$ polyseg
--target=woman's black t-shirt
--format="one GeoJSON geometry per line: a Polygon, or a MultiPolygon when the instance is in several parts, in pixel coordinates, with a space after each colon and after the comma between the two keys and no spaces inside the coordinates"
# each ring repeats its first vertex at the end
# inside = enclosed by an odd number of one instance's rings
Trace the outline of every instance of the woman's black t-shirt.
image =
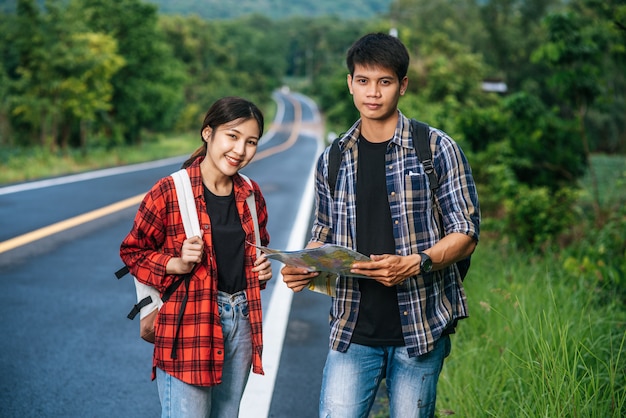
{"type": "Polygon", "coordinates": [[[218,290],[231,294],[246,289],[246,282],[244,270],[244,248],[245,236],[237,210],[233,191],[227,196],[218,196],[213,193],[204,185],[204,193],[208,214],[211,222],[212,238],[215,253],[218,276],[218,290]]]}

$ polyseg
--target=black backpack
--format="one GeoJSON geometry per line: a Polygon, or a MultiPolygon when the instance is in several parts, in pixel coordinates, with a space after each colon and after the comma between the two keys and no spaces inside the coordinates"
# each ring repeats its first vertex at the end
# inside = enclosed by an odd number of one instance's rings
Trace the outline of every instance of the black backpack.
{"type": "MultiPolygon", "coordinates": [[[[424,167],[425,172],[428,176],[433,202],[433,207],[437,208],[438,216],[435,218],[440,226],[440,230],[443,235],[442,218],[441,210],[434,193],[439,186],[438,178],[434,168],[429,138],[430,128],[428,124],[412,119],[411,120],[411,128],[414,144],[418,158],[424,167]]],[[[329,154],[328,177],[328,184],[330,189],[331,195],[334,195],[341,157],[339,145],[340,136],[334,140],[331,146],[329,154]]],[[[462,281],[465,277],[469,269],[471,260],[471,256],[456,262],[462,281]]]]}

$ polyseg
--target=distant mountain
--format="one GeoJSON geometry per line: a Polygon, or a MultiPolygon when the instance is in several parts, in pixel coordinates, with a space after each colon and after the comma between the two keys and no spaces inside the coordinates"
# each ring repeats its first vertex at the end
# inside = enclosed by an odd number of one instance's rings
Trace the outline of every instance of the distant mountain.
{"type": "Polygon", "coordinates": [[[195,14],[206,19],[230,19],[252,14],[260,14],[275,19],[297,16],[308,17],[315,17],[333,15],[345,19],[365,19],[387,13],[392,0],[266,0],[234,0],[230,1],[218,0],[144,0],[158,6],[160,13],[186,15],[195,14]]]}
{"type": "MultiPolygon", "coordinates": [[[[221,20],[230,19],[252,14],[260,14],[273,19],[279,19],[296,16],[307,17],[315,17],[333,15],[347,20],[354,19],[366,19],[379,15],[383,15],[387,13],[392,0],[267,0],[142,0],[148,3],[152,3],[158,6],[160,13],[187,15],[195,14],[209,20],[216,19],[221,20]]],[[[16,0],[0,0],[0,12],[15,13],[16,0]]],[[[37,0],[42,7],[45,0],[37,0]]]]}

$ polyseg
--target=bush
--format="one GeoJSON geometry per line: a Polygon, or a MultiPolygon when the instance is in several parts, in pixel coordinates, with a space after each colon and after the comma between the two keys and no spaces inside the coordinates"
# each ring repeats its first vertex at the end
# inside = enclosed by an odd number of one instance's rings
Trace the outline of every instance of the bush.
{"type": "Polygon", "coordinates": [[[579,194],[577,190],[570,188],[562,188],[553,193],[546,187],[531,188],[521,185],[513,197],[505,200],[504,205],[506,212],[505,222],[507,235],[522,249],[530,249],[545,248],[555,243],[560,233],[573,224],[578,219],[582,217],[575,209],[579,194]]]}
{"type": "Polygon", "coordinates": [[[584,239],[577,240],[564,251],[563,269],[573,278],[583,280],[585,287],[598,296],[598,303],[604,303],[609,299],[616,299],[622,303],[626,303],[626,208],[622,207],[611,215],[609,219],[603,226],[596,228],[589,226],[585,232],[584,239]]]}

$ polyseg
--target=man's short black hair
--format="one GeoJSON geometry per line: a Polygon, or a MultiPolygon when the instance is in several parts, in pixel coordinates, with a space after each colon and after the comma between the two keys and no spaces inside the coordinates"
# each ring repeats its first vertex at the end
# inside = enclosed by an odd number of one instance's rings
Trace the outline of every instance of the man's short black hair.
{"type": "Polygon", "coordinates": [[[407,49],[398,38],[384,33],[371,33],[362,37],[355,42],[348,51],[346,61],[350,75],[353,76],[355,65],[360,65],[370,67],[379,67],[393,70],[401,81],[406,76],[409,63],[409,55],[407,49]]]}

